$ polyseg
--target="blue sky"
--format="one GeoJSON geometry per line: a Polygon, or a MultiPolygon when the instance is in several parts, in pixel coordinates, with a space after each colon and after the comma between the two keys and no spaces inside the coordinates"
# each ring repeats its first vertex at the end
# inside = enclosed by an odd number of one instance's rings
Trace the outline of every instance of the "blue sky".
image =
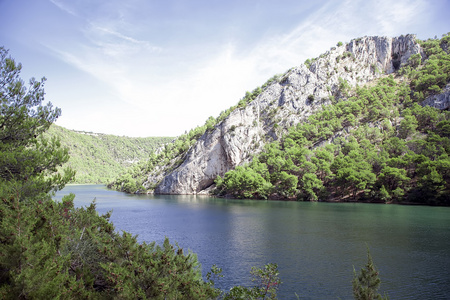
{"type": "Polygon", "coordinates": [[[301,64],[308,58],[316,57],[340,41],[347,42],[351,39],[367,35],[395,36],[412,32],[422,39],[441,35],[450,31],[450,1],[439,0],[395,1],[373,0],[349,1],[297,1],[195,0],[186,1],[124,0],[0,0],[0,44],[10,50],[10,55],[23,65],[22,78],[27,81],[32,77],[46,77],[46,99],[62,109],[62,116],[57,120],[58,125],[71,129],[131,136],[176,136],[204,123],[209,116],[217,117],[222,111],[237,103],[244,95],[274,75],[301,64]]]}

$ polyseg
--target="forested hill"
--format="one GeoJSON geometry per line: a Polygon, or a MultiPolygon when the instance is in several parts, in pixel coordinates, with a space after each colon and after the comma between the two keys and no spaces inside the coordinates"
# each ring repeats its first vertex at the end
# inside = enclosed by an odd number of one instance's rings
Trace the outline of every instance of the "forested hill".
{"type": "Polygon", "coordinates": [[[450,205],[450,50],[450,33],[439,39],[417,40],[414,35],[395,37],[365,37],[352,40],[348,43],[339,43],[323,54],[270,79],[264,84],[247,93],[239,102],[216,118],[209,118],[203,126],[195,129],[165,147],[160,154],[126,175],[116,179],[111,186],[129,192],[152,191],[163,194],[192,194],[212,192],[224,196],[243,198],[268,198],[298,200],[409,202],[450,205]]]}
{"type": "Polygon", "coordinates": [[[74,183],[102,183],[106,184],[129,167],[140,161],[145,161],[149,159],[151,153],[172,140],[172,137],[159,137],[137,138],[96,133],[69,130],[53,124],[45,135],[54,136],[60,139],[62,146],[69,148],[70,160],[62,167],[72,167],[76,172],[76,177],[74,183]]]}

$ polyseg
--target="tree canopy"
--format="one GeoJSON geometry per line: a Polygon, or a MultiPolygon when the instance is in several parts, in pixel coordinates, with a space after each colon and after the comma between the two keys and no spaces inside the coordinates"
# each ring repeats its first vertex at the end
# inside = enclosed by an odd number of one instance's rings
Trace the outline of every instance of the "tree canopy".
{"type": "Polygon", "coordinates": [[[45,94],[43,89],[45,78],[38,81],[32,78],[28,88],[19,76],[22,66],[8,56],[8,51],[0,47],[0,67],[1,71],[0,86],[0,173],[0,185],[15,183],[18,192],[24,196],[30,197],[41,192],[46,193],[53,190],[61,189],[75,174],[69,169],[61,173],[56,172],[57,167],[66,162],[69,158],[67,149],[61,147],[60,141],[54,138],[44,138],[42,135],[61,114],[61,110],[53,107],[51,103],[43,104],[45,94]]]}

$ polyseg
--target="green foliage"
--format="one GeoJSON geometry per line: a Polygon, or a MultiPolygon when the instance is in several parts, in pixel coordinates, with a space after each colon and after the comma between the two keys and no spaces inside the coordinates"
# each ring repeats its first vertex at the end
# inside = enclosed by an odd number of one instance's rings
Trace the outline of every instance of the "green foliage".
{"type": "MultiPolygon", "coordinates": [[[[248,196],[252,198],[265,198],[309,200],[372,201],[399,202],[406,201],[431,204],[450,205],[450,113],[414,103],[411,97],[416,91],[416,85],[405,82],[397,82],[392,75],[380,79],[375,85],[351,89],[349,83],[339,77],[339,91],[347,99],[322,108],[322,110],[310,116],[307,122],[301,123],[290,129],[288,134],[279,141],[266,145],[264,151],[254,158],[254,162],[239,169],[239,174],[261,174],[260,185],[271,186],[270,190],[263,197],[253,191],[248,196]],[[258,171],[261,165],[265,165],[264,172],[258,171]],[[355,126],[364,123],[353,129],[346,126],[355,126]]],[[[411,69],[415,79],[420,80],[430,72],[435,75],[436,69],[426,67],[433,59],[435,65],[444,67],[447,61],[446,52],[437,49],[442,42],[433,40],[429,42],[431,46],[425,46],[428,58],[419,64],[419,57],[415,57],[417,69],[411,69]]],[[[241,191],[237,180],[238,176],[232,169],[220,182],[219,195],[247,197],[247,194],[241,191]]]]}
{"type": "Polygon", "coordinates": [[[109,214],[100,217],[95,210],[95,203],[86,208],[74,208],[72,196],[64,198],[62,202],[56,203],[49,198],[45,198],[24,204],[10,191],[3,190],[0,203],[2,224],[0,231],[1,242],[0,271],[0,295],[7,299],[30,298],[79,298],[166,299],[211,299],[219,293],[213,286],[202,280],[200,269],[196,256],[191,253],[184,254],[182,249],[169,243],[167,238],[162,245],[138,243],[136,237],[124,232],[119,235],[109,221],[109,214]]]}
{"type": "Polygon", "coordinates": [[[371,67],[373,71],[374,74],[381,73],[381,72],[378,67],[377,64],[376,65],[375,63],[371,65],[371,67]]]}
{"type": "Polygon", "coordinates": [[[400,122],[399,131],[399,136],[400,138],[405,139],[409,136],[414,134],[415,133],[418,126],[418,123],[416,118],[412,115],[408,115],[404,117],[404,119],[400,122]]]}
{"type": "MultiPolygon", "coordinates": [[[[262,91],[262,89],[261,87],[257,87],[251,92],[249,92],[247,91],[244,97],[239,101],[238,106],[239,107],[244,107],[248,104],[252,102],[262,91]]],[[[266,87],[268,85],[267,83],[266,87]]],[[[268,80],[271,81],[273,80],[268,80]]]]}
{"type": "Polygon", "coordinates": [[[337,44],[337,47],[339,47],[343,45],[343,44],[340,40],[337,44]]]}
{"type": "Polygon", "coordinates": [[[272,187],[272,185],[264,179],[262,175],[253,169],[246,167],[238,167],[232,172],[227,172],[223,180],[219,176],[216,180],[216,185],[217,193],[221,195],[221,190],[225,190],[235,198],[261,198],[266,199],[268,196],[272,187]]]}
{"type": "Polygon", "coordinates": [[[334,184],[337,192],[344,196],[351,191],[355,199],[357,193],[371,187],[375,181],[376,177],[373,171],[370,163],[366,161],[362,153],[361,149],[356,149],[350,151],[346,156],[341,152],[335,159],[331,167],[335,176],[335,182],[334,184]]]}
{"type": "Polygon", "coordinates": [[[199,264],[195,255],[191,253],[185,255],[182,248],[170,244],[168,239],[166,238],[162,246],[144,243],[140,245],[136,243],[136,238],[127,233],[123,233],[117,240],[116,245],[111,246],[107,261],[101,264],[106,274],[106,282],[114,288],[115,297],[123,298],[158,299],[210,299],[218,295],[218,291],[202,279],[199,264]]]}
{"type": "Polygon", "coordinates": [[[28,89],[19,76],[22,66],[14,61],[3,47],[0,47],[0,105],[0,187],[11,183],[15,184],[21,199],[61,189],[74,175],[73,170],[67,169],[60,173],[56,172],[57,168],[68,160],[68,150],[62,147],[60,141],[55,138],[46,138],[41,136],[60,115],[60,109],[53,107],[51,103],[43,104],[45,94],[43,87],[45,78],[37,82],[33,77],[30,81],[28,89]]]}
{"type": "Polygon", "coordinates": [[[443,46],[448,45],[449,36],[447,33],[441,40],[435,39],[431,39],[421,42],[421,45],[427,57],[426,61],[421,66],[417,65],[420,61],[418,56],[411,58],[411,65],[417,68],[406,72],[411,80],[411,86],[416,92],[415,96],[419,101],[424,99],[427,96],[431,94],[439,93],[442,89],[450,80],[450,53],[447,46],[447,53],[444,49],[443,46]]]}
{"type": "MultiPolygon", "coordinates": [[[[136,237],[124,232],[120,235],[109,221],[110,214],[99,216],[95,209],[95,203],[85,208],[75,208],[73,204],[74,195],[65,197],[61,202],[56,203],[47,196],[37,201],[25,203],[14,195],[14,187],[9,190],[3,189],[0,195],[0,237],[2,241],[0,245],[0,295],[1,299],[43,299],[52,298],[77,299],[81,298],[100,299],[216,299],[222,292],[214,287],[214,282],[210,273],[206,282],[202,279],[200,266],[195,255],[191,253],[184,253],[182,248],[170,244],[167,237],[162,245],[138,243],[136,237]]],[[[257,269],[251,270],[260,280],[255,288],[249,288],[253,295],[271,295],[273,300],[279,284],[277,266],[268,265],[262,272],[257,269]]],[[[213,266],[212,272],[220,278],[220,269],[213,266]]]]}
{"type": "Polygon", "coordinates": [[[354,277],[352,281],[354,299],[359,300],[364,300],[387,299],[389,298],[381,296],[378,292],[379,287],[381,283],[378,272],[375,267],[371,256],[369,250],[367,250],[367,258],[368,260],[366,266],[360,270],[358,275],[354,269],[354,277]]]}
{"type": "Polygon", "coordinates": [[[348,58],[353,57],[353,54],[351,52],[347,51],[342,54],[342,58],[344,59],[348,58]]]}
{"type": "Polygon", "coordinates": [[[422,62],[422,57],[420,53],[415,54],[411,55],[409,59],[408,60],[409,64],[414,68],[417,68],[422,62]]]}
{"type": "Polygon", "coordinates": [[[151,154],[159,148],[174,139],[169,137],[156,137],[142,138],[122,137],[104,134],[72,131],[55,125],[52,125],[44,135],[51,138],[56,138],[61,141],[61,145],[69,150],[70,157],[67,163],[63,164],[62,168],[69,167],[76,171],[76,177],[70,183],[93,183],[97,184],[101,183],[105,184],[109,182],[119,174],[125,172],[126,169],[141,161],[148,159],[151,154]]]}
{"type": "Polygon", "coordinates": [[[276,82],[279,82],[281,75],[279,74],[277,74],[275,75],[265,82],[261,87],[262,90],[264,90],[270,85],[276,82]]]}
{"type": "Polygon", "coordinates": [[[342,96],[347,97],[349,96],[349,92],[351,88],[350,84],[346,81],[348,80],[343,79],[340,77],[338,78],[339,84],[339,90],[342,96]]]}
{"type": "Polygon", "coordinates": [[[252,281],[256,283],[255,286],[250,288],[241,286],[236,286],[230,289],[230,291],[223,296],[223,300],[246,299],[250,299],[254,300],[261,299],[277,299],[277,292],[281,283],[277,266],[276,264],[269,264],[261,268],[252,267],[251,273],[252,277],[252,281]]]}

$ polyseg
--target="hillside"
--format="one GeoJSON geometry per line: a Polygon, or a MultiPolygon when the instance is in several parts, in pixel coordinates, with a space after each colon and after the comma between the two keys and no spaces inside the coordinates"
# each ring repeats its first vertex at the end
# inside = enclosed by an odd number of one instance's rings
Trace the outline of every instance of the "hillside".
{"type": "Polygon", "coordinates": [[[136,138],[78,131],[73,131],[53,124],[45,135],[54,136],[60,139],[62,146],[69,148],[70,160],[62,167],[72,167],[76,172],[76,179],[73,183],[107,183],[131,166],[142,160],[148,160],[151,153],[167,143],[174,139],[170,137],[160,137],[136,138]]]}
{"type": "Polygon", "coordinates": [[[394,38],[382,37],[366,37],[355,39],[346,44],[340,42],[322,55],[271,79],[262,86],[247,94],[237,105],[224,112],[217,119],[209,118],[205,125],[180,138],[140,169],[115,181],[113,187],[127,191],[124,186],[132,187],[141,192],[152,191],[163,194],[193,194],[210,192],[217,182],[216,194],[235,197],[311,200],[366,201],[408,201],[434,203],[446,202],[450,192],[449,129],[449,83],[450,77],[449,34],[440,39],[418,41],[413,34],[394,38]]]}

